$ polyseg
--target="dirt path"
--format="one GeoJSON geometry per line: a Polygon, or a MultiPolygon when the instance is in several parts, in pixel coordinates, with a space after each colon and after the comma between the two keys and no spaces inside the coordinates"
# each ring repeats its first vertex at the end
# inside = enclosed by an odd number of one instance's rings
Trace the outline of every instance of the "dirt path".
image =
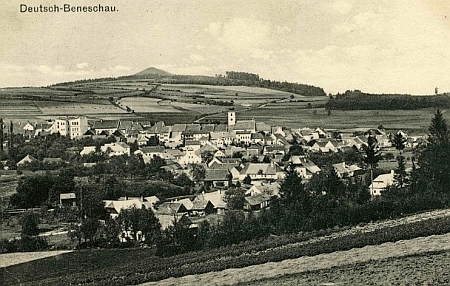
{"type": "Polygon", "coordinates": [[[274,262],[237,269],[229,269],[218,272],[214,272],[197,275],[193,275],[177,278],[171,278],[160,281],[141,284],[142,286],[157,285],[229,285],[240,283],[249,283],[263,279],[267,279],[279,277],[287,275],[299,274],[307,272],[358,263],[365,263],[371,261],[418,254],[424,254],[431,251],[450,251],[450,234],[417,238],[405,241],[400,241],[393,243],[386,243],[376,246],[368,246],[361,248],[357,248],[346,251],[341,251],[328,254],[322,254],[310,257],[302,257],[294,259],[290,259],[279,262],[274,262]]]}
{"type": "Polygon", "coordinates": [[[55,251],[33,252],[22,252],[14,253],[0,254],[0,268],[31,261],[44,258],[58,255],[66,253],[71,252],[71,250],[66,250],[64,251],[55,251]]]}

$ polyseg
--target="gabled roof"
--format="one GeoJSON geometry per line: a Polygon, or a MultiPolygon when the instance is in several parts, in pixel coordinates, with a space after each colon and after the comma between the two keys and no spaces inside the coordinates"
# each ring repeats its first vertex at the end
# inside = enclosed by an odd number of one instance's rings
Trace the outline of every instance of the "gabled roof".
{"type": "Polygon", "coordinates": [[[191,210],[193,209],[193,205],[194,205],[192,201],[188,198],[184,198],[184,199],[179,200],[176,202],[182,203],[185,207],[187,210],[191,210]]]}
{"type": "Polygon", "coordinates": [[[186,130],[186,124],[174,124],[172,127],[172,132],[182,132],[186,130]]]}
{"type": "Polygon", "coordinates": [[[255,124],[255,120],[243,120],[241,121],[237,121],[235,125],[233,126],[233,130],[255,130],[256,128],[255,124]]]}
{"type": "Polygon", "coordinates": [[[187,124],[186,127],[185,131],[189,132],[190,131],[200,131],[201,129],[201,125],[199,124],[187,124]]]}
{"type": "Polygon", "coordinates": [[[142,153],[146,154],[151,153],[163,153],[165,152],[165,148],[162,146],[146,146],[141,148],[142,153]]]}
{"type": "Polygon", "coordinates": [[[101,121],[96,121],[94,122],[93,129],[118,129],[118,128],[120,124],[120,120],[99,120],[101,121]]]}
{"type": "Polygon", "coordinates": [[[254,133],[251,135],[251,139],[259,139],[263,140],[264,138],[264,136],[260,133],[254,133]]]}
{"type": "Polygon", "coordinates": [[[224,132],[228,131],[228,126],[224,124],[219,124],[215,126],[214,131],[215,132],[224,132]]]}
{"type": "Polygon", "coordinates": [[[252,206],[259,205],[262,203],[271,199],[271,197],[270,195],[262,194],[257,194],[253,196],[246,196],[245,199],[246,203],[247,203],[252,206]]]}
{"type": "Polygon", "coordinates": [[[184,205],[183,203],[177,202],[166,202],[162,204],[158,207],[157,213],[160,214],[170,215],[186,212],[188,211],[184,205]]]}
{"type": "Polygon", "coordinates": [[[266,124],[263,122],[256,122],[256,131],[260,131],[271,132],[271,126],[266,124]]]}
{"type": "Polygon", "coordinates": [[[213,132],[215,127],[215,125],[213,124],[205,124],[201,125],[201,130],[207,132],[213,132]]]}
{"type": "Polygon", "coordinates": [[[215,206],[208,200],[194,200],[192,210],[199,211],[204,211],[206,209],[208,205],[212,205],[210,206],[213,207],[215,206]]]}
{"type": "Polygon", "coordinates": [[[246,163],[240,173],[242,174],[249,175],[257,175],[260,171],[261,170],[262,171],[264,175],[275,175],[276,173],[276,167],[271,164],[267,163],[246,163]]]}
{"type": "Polygon", "coordinates": [[[185,142],[185,146],[188,146],[201,145],[200,141],[196,140],[186,140],[185,142]]]}
{"type": "Polygon", "coordinates": [[[211,202],[215,208],[226,208],[226,204],[224,200],[223,199],[223,195],[221,191],[219,189],[218,191],[206,193],[198,194],[194,200],[204,200],[211,201],[211,202]]]}
{"type": "Polygon", "coordinates": [[[228,173],[229,175],[228,169],[206,169],[205,172],[205,177],[204,181],[227,181],[228,179],[228,173]]]}

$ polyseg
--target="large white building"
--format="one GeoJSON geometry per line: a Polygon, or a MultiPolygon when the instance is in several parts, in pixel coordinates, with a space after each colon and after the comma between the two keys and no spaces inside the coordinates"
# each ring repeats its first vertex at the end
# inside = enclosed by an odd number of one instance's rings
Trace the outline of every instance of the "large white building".
{"type": "Polygon", "coordinates": [[[72,139],[76,138],[83,135],[88,129],[88,127],[87,118],[83,116],[79,116],[75,117],[62,117],[58,118],[55,120],[53,130],[55,133],[58,132],[63,136],[68,136],[72,139]]]}

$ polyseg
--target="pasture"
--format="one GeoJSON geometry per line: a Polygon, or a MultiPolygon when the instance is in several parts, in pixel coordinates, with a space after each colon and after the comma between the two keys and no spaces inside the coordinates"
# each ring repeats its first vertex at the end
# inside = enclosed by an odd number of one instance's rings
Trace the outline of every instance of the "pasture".
{"type": "MultiPolygon", "coordinates": [[[[323,108],[314,108],[310,109],[293,106],[292,107],[282,104],[278,107],[272,105],[254,109],[236,112],[237,120],[241,120],[254,118],[257,121],[261,121],[271,125],[278,125],[292,128],[309,127],[321,127],[331,129],[349,129],[361,127],[364,128],[375,128],[381,124],[387,129],[420,130],[422,131],[427,129],[435,112],[434,109],[404,110],[357,110],[347,111],[333,110],[330,114],[323,108]]],[[[226,120],[226,114],[206,117],[210,120],[226,120]]],[[[450,123],[450,113],[444,112],[445,119],[450,123]]]]}

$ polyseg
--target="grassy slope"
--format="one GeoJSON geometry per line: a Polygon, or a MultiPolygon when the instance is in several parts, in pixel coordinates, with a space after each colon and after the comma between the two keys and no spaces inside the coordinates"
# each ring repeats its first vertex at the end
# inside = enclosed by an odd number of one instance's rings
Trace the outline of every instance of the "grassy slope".
{"type": "MultiPolygon", "coordinates": [[[[222,270],[233,267],[240,267],[304,256],[313,256],[322,253],[329,253],[339,250],[345,250],[366,245],[374,245],[389,241],[394,241],[416,237],[450,232],[450,219],[449,210],[424,215],[414,216],[392,221],[387,221],[344,230],[325,237],[321,237],[302,242],[307,236],[270,237],[264,241],[251,242],[241,245],[195,253],[189,253],[167,258],[154,257],[151,249],[102,250],[80,251],[8,267],[2,274],[6,276],[6,270],[28,285],[51,285],[66,284],[73,282],[81,284],[106,285],[119,285],[164,279],[172,276],[176,277],[191,274],[222,270]]],[[[15,281],[11,277],[5,276],[5,285],[14,285],[15,281]]]]}

